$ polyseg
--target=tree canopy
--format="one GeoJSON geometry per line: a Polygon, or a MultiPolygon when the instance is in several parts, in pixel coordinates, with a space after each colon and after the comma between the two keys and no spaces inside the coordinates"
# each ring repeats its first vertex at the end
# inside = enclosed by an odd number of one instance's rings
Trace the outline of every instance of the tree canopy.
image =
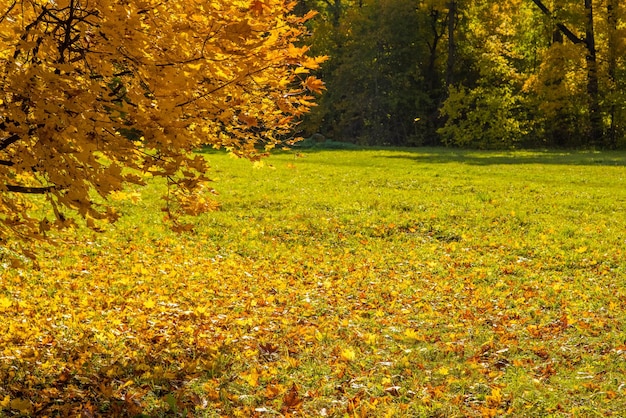
{"type": "Polygon", "coordinates": [[[300,0],[302,10],[317,8],[321,15],[312,21],[314,51],[332,57],[320,73],[328,87],[328,92],[309,116],[306,125],[309,133],[318,132],[334,139],[376,145],[453,145],[486,148],[534,147],[626,147],[626,110],[624,97],[626,81],[626,8],[616,0],[514,0],[506,2],[489,0],[300,0]]]}
{"type": "Polygon", "coordinates": [[[65,227],[75,222],[65,211],[77,211],[92,227],[100,220],[114,221],[118,216],[106,203],[106,198],[127,184],[142,184],[146,176],[166,177],[169,186],[165,209],[173,219],[182,214],[195,214],[209,207],[206,160],[191,152],[206,145],[228,149],[240,156],[254,159],[289,138],[294,123],[312,106],[313,93],[322,91],[323,83],[309,73],[324,60],[307,55],[308,48],[297,43],[307,29],[303,25],[314,13],[298,16],[291,12],[295,4],[277,0],[251,1],[217,0],[0,0],[0,245],[5,245],[9,237],[29,238],[40,236],[52,227],[65,227]],[[52,208],[54,216],[37,213],[28,194],[39,194],[52,208]]]}

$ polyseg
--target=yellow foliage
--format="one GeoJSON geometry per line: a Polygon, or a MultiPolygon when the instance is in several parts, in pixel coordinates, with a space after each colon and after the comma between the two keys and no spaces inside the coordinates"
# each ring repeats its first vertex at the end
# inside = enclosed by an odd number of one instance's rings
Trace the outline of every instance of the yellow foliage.
{"type": "Polygon", "coordinates": [[[308,91],[320,93],[324,84],[313,76],[301,77],[317,67],[325,58],[308,57],[308,47],[293,45],[305,31],[303,24],[313,13],[301,18],[291,14],[292,5],[279,0],[252,2],[181,0],[165,2],[154,0],[109,0],[44,2],[37,0],[27,0],[16,7],[16,2],[0,1],[0,115],[0,243],[10,237],[33,238],[50,228],[72,226],[74,221],[63,213],[69,209],[90,220],[89,226],[97,228],[97,220],[115,221],[119,215],[95,198],[94,191],[103,198],[139,200],[137,195],[122,194],[125,183],[143,184],[143,176],[128,173],[144,173],[167,178],[170,190],[166,197],[168,220],[184,214],[192,215],[215,208],[202,194],[201,184],[208,181],[206,161],[193,155],[192,151],[204,145],[228,149],[240,157],[256,159],[275,146],[312,104],[308,91]],[[41,221],[26,214],[29,204],[22,193],[44,194],[54,213],[53,221],[41,221]]]}

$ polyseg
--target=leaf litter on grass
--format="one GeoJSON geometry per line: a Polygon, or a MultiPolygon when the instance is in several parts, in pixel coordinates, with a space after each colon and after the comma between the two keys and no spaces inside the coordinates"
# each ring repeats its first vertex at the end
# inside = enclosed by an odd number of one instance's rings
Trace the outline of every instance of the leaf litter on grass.
{"type": "MultiPolygon", "coordinates": [[[[447,150],[374,150],[370,151],[319,151],[296,158],[284,153],[271,158],[272,169],[251,170],[248,163],[217,154],[207,155],[218,174],[221,210],[198,218],[196,232],[178,235],[161,226],[152,188],[130,201],[120,200],[127,216],[101,235],[78,230],[59,246],[40,249],[40,270],[1,270],[0,311],[2,334],[0,341],[0,415],[167,416],[551,416],[588,415],[619,416],[624,409],[626,347],[623,212],[617,209],[626,196],[624,166],[575,165],[580,156],[572,154],[572,165],[531,164],[469,164],[461,158],[446,160],[447,150]],[[573,171],[583,181],[571,182],[573,171]]],[[[496,153],[479,153],[481,161],[496,158],[496,153]]]]}

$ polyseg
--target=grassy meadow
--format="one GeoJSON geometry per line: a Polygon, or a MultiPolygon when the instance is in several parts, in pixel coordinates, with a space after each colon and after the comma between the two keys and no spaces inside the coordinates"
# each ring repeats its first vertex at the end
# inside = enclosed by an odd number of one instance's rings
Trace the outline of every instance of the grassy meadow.
{"type": "Polygon", "coordinates": [[[159,184],[117,195],[115,203],[125,217],[102,232],[83,230],[60,236],[60,245],[40,247],[39,269],[0,268],[0,417],[27,416],[234,417],[516,417],[623,416],[626,404],[626,152],[486,152],[433,149],[365,150],[318,150],[277,153],[260,166],[216,152],[208,152],[220,209],[197,218],[195,232],[176,234],[163,225],[158,198],[164,192],[159,184]]]}

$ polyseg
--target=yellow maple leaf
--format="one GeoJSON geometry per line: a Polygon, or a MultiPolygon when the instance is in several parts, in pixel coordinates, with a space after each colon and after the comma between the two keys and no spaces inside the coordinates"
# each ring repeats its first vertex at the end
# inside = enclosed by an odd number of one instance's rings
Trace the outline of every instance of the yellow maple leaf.
{"type": "Polygon", "coordinates": [[[350,361],[354,361],[356,358],[356,351],[352,348],[348,347],[341,350],[341,357],[343,360],[350,361]]]}
{"type": "Polygon", "coordinates": [[[250,372],[242,375],[243,380],[251,386],[255,387],[258,386],[258,380],[260,376],[257,370],[253,368],[250,372]]]}
{"type": "Polygon", "coordinates": [[[449,374],[449,369],[447,367],[443,366],[437,370],[437,373],[443,376],[445,376],[449,374]]]}
{"type": "Polygon", "coordinates": [[[500,388],[493,388],[490,395],[487,395],[485,398],[487,405],[493,407],[497,407],[503,400],[503,396],[500,388]]]}
{"type": "Polygon", "coordinates": [[[306,88],[311,91],[315,93],[321,94],[323,90],[327,89],[326,88],[323,81],[313,76],[309,76],[303,83],[306,88]]]}
{"type": "Polygon", "coordinates": [[[4,297],[0,297],[0,310],[5,310],[12,306],[12,301],[10,298],[4,297]]]}
{"type": "Polygon", "coordinates": [[[405,330],[404,335],[408,340],[413,340],[418,341],[423,339],[418,332],[413,329],[409,328],[405,330]]]}
{"type": "Polygon", "coordinates": [[[28,413],[31,411],[32,407],[30,401],[23,399],[17,398],[10,401],[10,408],[13,409],[20,411],[22,413],[28,413]]]}

